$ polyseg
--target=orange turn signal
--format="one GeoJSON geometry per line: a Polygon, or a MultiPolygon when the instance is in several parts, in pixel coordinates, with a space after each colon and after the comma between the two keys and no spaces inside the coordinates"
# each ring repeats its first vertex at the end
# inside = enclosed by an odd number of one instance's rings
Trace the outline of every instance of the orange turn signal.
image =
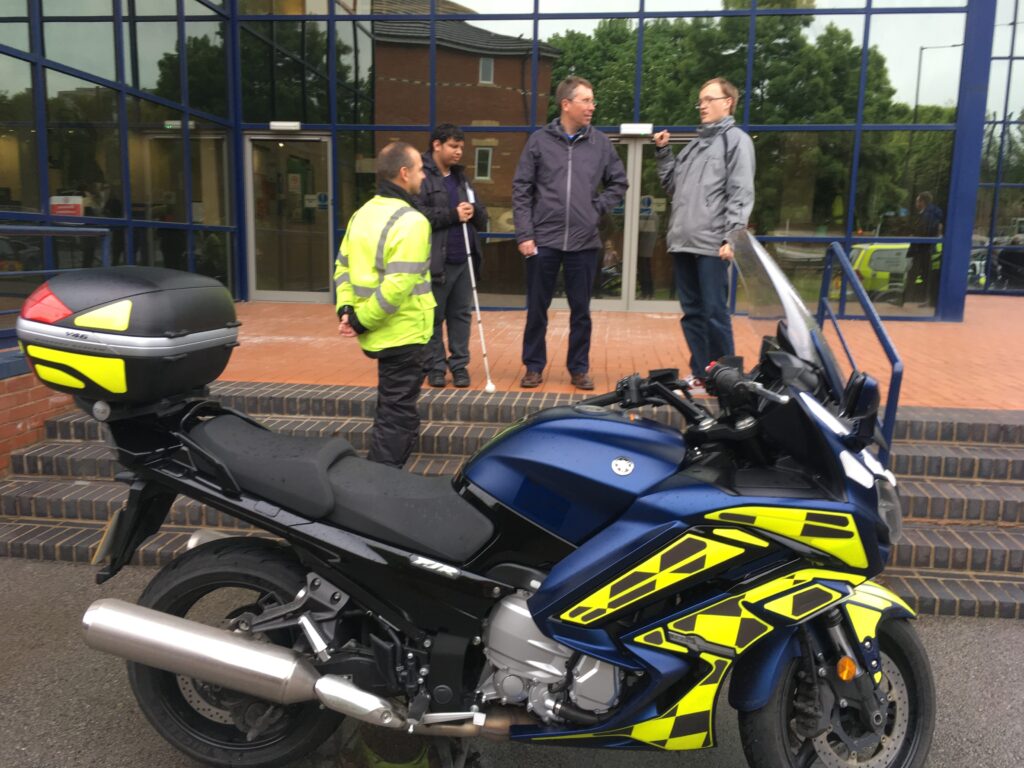
{"type": "Polygon", "coordinates": [[[855,660],[848,656],[841,656],[836,665],[836,673],[840,680],[847,682],[853,680],[857,672],[857,666],[855,660]]]}

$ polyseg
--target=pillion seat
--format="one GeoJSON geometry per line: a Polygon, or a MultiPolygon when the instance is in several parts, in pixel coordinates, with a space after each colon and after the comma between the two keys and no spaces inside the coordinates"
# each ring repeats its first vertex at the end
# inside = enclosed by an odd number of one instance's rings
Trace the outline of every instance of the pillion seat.
{"type": "Polygon", "coordinates": [[[364,536],[446,562],[463,563],[482,548],[493,535],[493,525],[487,517],[456,494],[448,478],[428,478],[359,458],[350,443],[342,438],[315,438],[280,435],[232,415],[222,415],[199,423],[189,431],[189,438],[223,464],[246,493],[262,498],[310,520],[323,521],[364,536]]]}

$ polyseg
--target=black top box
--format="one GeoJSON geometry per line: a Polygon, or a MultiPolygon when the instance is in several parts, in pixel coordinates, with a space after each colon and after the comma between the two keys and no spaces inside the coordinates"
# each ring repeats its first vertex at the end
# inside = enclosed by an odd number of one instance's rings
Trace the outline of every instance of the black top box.
{"type": "Polygon", "coordinates": [[[29,296],[16,323],[17,336],[37,376],[51,388],[91,401],[130,404],[144,404],[190,393],[216,379],[223,371],[237,342],[238,325],[233,298],[224,286],[212,278],[171,269],[127,266],[66,272],[50,279],[29,296]]]}

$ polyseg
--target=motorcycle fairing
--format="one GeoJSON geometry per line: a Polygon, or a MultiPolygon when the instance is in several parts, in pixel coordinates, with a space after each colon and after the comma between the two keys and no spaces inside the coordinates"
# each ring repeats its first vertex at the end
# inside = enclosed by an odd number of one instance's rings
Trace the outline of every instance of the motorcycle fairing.
{"type": "Polygon", "coordinates": [[[893,615],[909,618],[915,617],[914,612],[906,602],[884,587],[872,581],[868,581],[858,587],[851,598],[842,605],[843,609],[859,642],[858,648],[869,668],[875,670],[872,676],[876,686],[881,680],[882,674],[880,670],[881,662],[878,652],[877,628],[884,616],[893,615]]]}
{"type": "Polygon", "coordinates": [[[607,617],[644,599],[648,599],[712,568],[738,557],[746,552],[745,548],[687,532],[628,572],[585,598],[578,604],[561,614],[560,620],[587,625],[599,619],[607,617]]]}
{"type": "Polygon", "coordinates": [[[710,520],[748,526],[796,541],[828,554],[856,569],[865,569],[868,565],[867,555],[853,516],[847,513],[804,508],[744,505],[739,507],[709,513],[704,516],[710,520]]]}

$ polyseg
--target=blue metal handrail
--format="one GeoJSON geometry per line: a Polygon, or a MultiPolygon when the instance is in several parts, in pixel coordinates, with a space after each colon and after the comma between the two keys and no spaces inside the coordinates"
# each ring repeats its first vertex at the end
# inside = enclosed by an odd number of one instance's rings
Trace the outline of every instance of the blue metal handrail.
{"type": "Polygon", "coordinates": [[[839,263],[844,278],[840,290],[840,300],[846,296],[843,284],[851,287],[875,333],[876,337],[887,356],[891,366],[891,374],[883,419],[878,420],[878,426],[886,444],[880,447],[879,458],[883,465],[888,466],[894,432],[898,402],[904,367],[901,359],[879,316],[839,242],[832,242],[826,252],[816,321],[823,328],[826,317],[830,320],[852,369],[858,371],[850,349],[839,326],[837,316],[833,311],[829,299],[834,261],[839,263]]]}
{"type": "MultiPolygon", "coordinates": [[[[20,236],[67,237],[96,237],[101,238],[102,255],[101,260],[103,266],[111,266],[111,231],[105,228],[91,227],[66,227],[52,226],[6,225],[0,224],[0,234],[11,234],[20,236]]],[[[8,271],[0,270],[0,278],[21,278],[27,276],[51,275],[74,270],[79,268],[46,268],[35,270],[16,270],[8,271]]],[[[14,330],[0,330],[0,342],[14,337],[14,330]]],[[[0,309],[0,316],[18,314],[21,309],[0,309]]]]}

